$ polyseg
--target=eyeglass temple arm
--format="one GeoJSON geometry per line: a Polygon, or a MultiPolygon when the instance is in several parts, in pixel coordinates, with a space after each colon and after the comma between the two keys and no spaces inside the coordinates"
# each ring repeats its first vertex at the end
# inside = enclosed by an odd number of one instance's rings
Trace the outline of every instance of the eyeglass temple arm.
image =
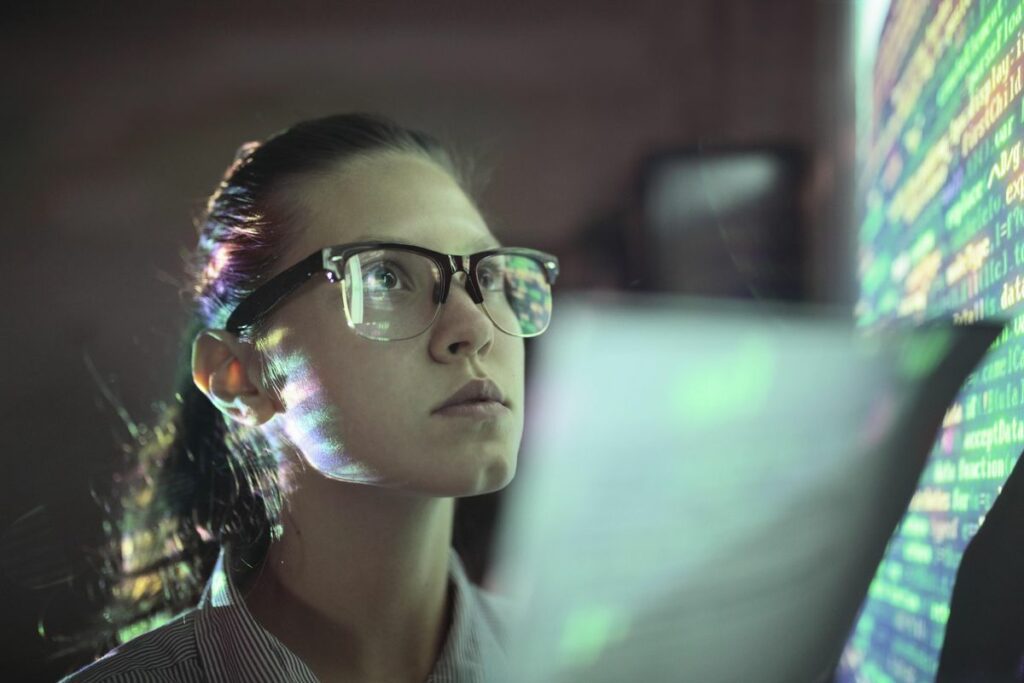
{"type": "Polygon", "coordinates": [[[284,299],[316,274],[325,270],[322,253],[317,251],[271,279],[259,287],[251,294],[232,312],[224,329],[236,334],[253,326],[261,317],[266,315],[284,299]]]}

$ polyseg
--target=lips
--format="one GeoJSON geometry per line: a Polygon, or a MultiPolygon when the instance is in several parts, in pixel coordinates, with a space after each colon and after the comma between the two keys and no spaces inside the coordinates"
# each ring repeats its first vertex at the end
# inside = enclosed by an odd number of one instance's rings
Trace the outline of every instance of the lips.
{"type": "Polygon", "coordinates": [[[433,413],[449,407],[469,403],[496,402],[507,406],[504,395],[495,383],[490,380],[476,379],[468,382],[442,403],[433,408],[433,413]]]}

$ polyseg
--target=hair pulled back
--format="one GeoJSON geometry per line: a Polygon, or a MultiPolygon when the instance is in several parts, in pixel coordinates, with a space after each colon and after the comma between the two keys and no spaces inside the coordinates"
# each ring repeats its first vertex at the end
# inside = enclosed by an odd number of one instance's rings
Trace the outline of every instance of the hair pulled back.
{"type": "MultiPolygon", "coordinates": [[[[196,602],[222,544],[253,547],[276,537],[283,502],[276,455],[259,428],[241,425],[223,416],[193,382],[191,371],[191,343],[202,329],[222,329],[233,308],[269,276],[285,246],[298,228],[272,197],[285,183],[331,170],[346,160],[382,152],[397,151],[421,155],[437,163],[462,184],[452,156],[433,138],[373,114],[344,114],[301,122],[259,143],[244,143],[197,221],[198,243],[188,268],[190,316],[183,335],[173,400],[162,408],[154,427],[139,426],[129,453],[129,468],[115,479],[114,506],[105,529],[111,541],[106,568],[110,598],[103,616],[108,640],[123,641],[153,627],[196,602]]],[[[251,333],[254,340],[260,334],[258,324],[251,333]]]]}

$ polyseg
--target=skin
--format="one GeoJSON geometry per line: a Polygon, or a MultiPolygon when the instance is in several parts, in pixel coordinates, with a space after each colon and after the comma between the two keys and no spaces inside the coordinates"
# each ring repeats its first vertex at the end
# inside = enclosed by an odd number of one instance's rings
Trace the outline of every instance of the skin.
{"type": "MultiPolygon", "coordinates": [[[[197,336],[193,351],[193,372],[196,383],[227,416],[262,427],[271,437],[285,442],[280,455],[288,479],[283,539],[271,545],[264,564],[244,587],[247,605],[261,624],[301,657],[322,681],[424,681],[444,646],[451,616],[448,562],[455,498],[503,489],[514,476],[523,423],[524,340],[501,333],[465,293],[463,274],[456,274],[448,300],[434,324],[426,333],[406,341],[384,342],[366,340],[347,327],[337,286],[317,277],[273,312],[264,343],[259,349],[220,329],[197,336]],[[491,378],[504,394],[510,409],[500,416],[483,420],[435,415],[431,411],[471,379],[491,378]],[[278,379],[278,387],[266,386],[260,371],[260,354],[278,379]]],[[[325,175],[296,179],[279,193],[303,226],[281,260],[280,270],[325,246],[369,239],[391,239],[454,254],[467,254],[498,245],[478,210],[448,174],[428,160],[407,153],[387,152],[344,162],[325,175]]]]}

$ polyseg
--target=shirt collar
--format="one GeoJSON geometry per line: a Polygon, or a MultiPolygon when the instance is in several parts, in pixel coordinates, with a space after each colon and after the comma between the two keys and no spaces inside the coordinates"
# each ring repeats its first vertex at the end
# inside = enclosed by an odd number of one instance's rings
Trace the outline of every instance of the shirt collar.
{"type": "MultiPolygon", "coordinates": [[[[229,571],[228,549],[223,547],[200,600],[195,624],[197,644],[204,668],[212,680],[278,681],[283,680],[317,683],[317,679],[305,663],[274,636],[260,625],[249,611],[229,571]]],[[[454,590],[452,622],[444,646],[427,683],[484,683],[493,679],[495,672],[502,670],[506,663],[501,603],[503,599],[485,592],[470,582],[457,552],[449,547],[449,580],[454,590]]]]}

